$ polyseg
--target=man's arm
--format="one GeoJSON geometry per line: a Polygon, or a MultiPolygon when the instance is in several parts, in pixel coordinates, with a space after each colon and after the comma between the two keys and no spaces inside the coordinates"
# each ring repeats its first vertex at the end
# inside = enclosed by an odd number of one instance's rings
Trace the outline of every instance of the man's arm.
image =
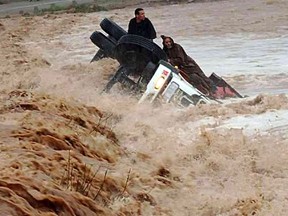
{"type": "Polygon", "coordinates": [[[186,54],[182,46],[176,43],[174,43],[173,52],[172,50],[173,54],[171,56],[171,62],[172,64],[177,66],[181,68],[181,67],[185,65],[185,56],[186,54]]]}
{"type": "Polygon", "coordinates": [[[180,57],[173,57],[169,59],[169,62],[174,66],[182,67],[183,66],[183,62],[180,57]]]}
{"type": "Polygon", "coordinates": [[[128,26],[128,34],[135,34],[135,30],[136,31],[133,23],[133,19],[131,19],[128,26]]]}

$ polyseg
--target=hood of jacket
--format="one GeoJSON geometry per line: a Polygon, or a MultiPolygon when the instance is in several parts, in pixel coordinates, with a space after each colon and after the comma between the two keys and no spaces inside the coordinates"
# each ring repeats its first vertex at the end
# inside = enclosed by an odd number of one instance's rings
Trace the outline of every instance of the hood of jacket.
{"type": "Polygon", "coordinates": [[[162,40],[163,50],[165,51],[169,50],[168,49],[165,45],[164,41],[165,43],[165,39],[169,38],[170,39],[172,43],[172,48],[174,45],[174,40],[169,36],[161,35],[161,37],[163,41],[162,40]]]}

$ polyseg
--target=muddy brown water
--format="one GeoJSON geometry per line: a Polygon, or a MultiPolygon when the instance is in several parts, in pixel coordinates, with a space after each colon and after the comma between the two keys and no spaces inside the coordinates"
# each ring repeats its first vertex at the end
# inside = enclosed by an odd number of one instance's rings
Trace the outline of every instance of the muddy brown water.
{"type": "MultiPolygon", "coordinates": [[[[97,49],[89,40],[90,33],[99,29],[99,22],[105,17],[111,18],[124,28],[133,15],[134,7],[110,11],[87,14],[46,15],[42,17],[19,17],[0,20],[1,47],[0,55],[5,61],[0,61],[1,91],[0,123],[1,163],[1,215],[186,215],[287,215],[287,144],[288,121],[287,74],[287,1],[273,0],[231,1],[146,7],[146,14],[154,23],[158,36],[162,34],[169,35],[182,45],[204,70],[207,75],[212,72],[219,74],[241,93],[250,95],[246,98],[229,100],[222,104],[211,104],[182,109],[172,104],[153,105],[147,104],[138,105],[136,98],[123,92],[120,86],[115,86],[110,94],[99,94],[119,64],[110,58],[89,64],[97,49]],[[91,177],[100,168],[86,197],[78,191],[81,185],[76,182],[85,175],[91,177]],[[75,181],[66,173],[73,170],[75,181]],[[69,158],[75,168],[68,170],[69,158]]],[[[159,37],[155,42],[161,45],[159,37]]]]}

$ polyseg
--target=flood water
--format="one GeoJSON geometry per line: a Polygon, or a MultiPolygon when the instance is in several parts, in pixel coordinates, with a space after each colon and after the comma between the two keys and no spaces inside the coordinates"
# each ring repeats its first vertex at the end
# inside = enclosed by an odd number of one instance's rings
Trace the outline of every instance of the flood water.
{"type": "Polygon", "coordinates": [[[274,94],[287,93],[288,83],[287,77],[288,65],[287,60],[288,40],[288,36],[286,35],[276,38],[257,38],[257,36],[241,35],[230,35],[222,37],[194,38],[192,42],[188,40],[179,41],[187,48],[187,53],[196,53],[198,62],[207,73],[214,72],[223,77],[235,78],[235,80],[231,80],[235,86],[247,95],[256,95],[260,93],[274,94]],[[237,84],[237,77],[240,77],[247,83],[243,86],[237,84]]]}
{"type": "MultiPolygon", "coordinates": [[[[52,15],[43,17],[23,18],[0,21],[6,29],[7,40],[3,41],[0,54],[8,60],[1,68],[1,90],[6,91],[19,87],[30,90],[34,93],[46,93],[64,99],[59,101],[72,99],[87,106],[94,106],[109,117],[100,119],[102,123],[112,129],[119,142],[119,147],[126,153],[110,164],[102,163],[109,168],[109,176],[123,187],[127,178],[127,173],[131,170],[126,197],[111,199],[108,205],[100,205],[112,214],[133,212],[133,215],[172,215],[182,216],[215,215],[223,216],[242,215],[286,215],[288,207],[287,200],[288,168],[288,97],[288,33],[287,1],[277,0],[255,0],[242,2],[230,0],[214,2],[155,6],[144,5],[147,17],[151,19],[157,30],[158,38],[154,41],[162,48],[159,36],[163,34],[173,37],[174,41],[182,45],[187,52],[200,66],[207,75],[213,72],[221,76],[242,94],[249,96],[242,99],[231,99],[219,104],[209,104],[183,109],[171,104],[154,105],[147,103],[139,105],[136,98],[124,92],[117,84],[109,94],[99,94],[119,65],[117,61],[110,59],[104,59],[97,62],[90,63],[98,48],[88,39],[95,29],[101,31],[99,24],[104,17],[111,18],[126,30],[128,21],[133,15],[134,7],[89,14],[78,14],[52,15]],[[9,43],[21,33],[24,39],[15,42],[16,51],[7,48],[9,43]],[[147,194],[141,201],[135,196],[141,193],[147,194]],[[13,61],[22,57],[27,61],[13,61]],[[15,56],[11,60],[5,56],[15,56]]],[[[26,114],[25,121],[30,117],[40,125],[50,128],[49,117],[43,120],[39,117],[41,110],[35,114],[26,114]]],[[[83,117],[80,109],[75,108],[68,116],[79,116],[89,122],[89,116],[83,117]]],[[[98,142],[88,137],[84,139],[91,146],[98,142]]],[[[104,144],[100,149],[107,153],[114,152],[104,144]]],[[[84,129],[77,126],[78,130],[72,134],[81,134],[84,129]]],[[[78,156],[78,161],[88,161],[87,157],[78,156]]],[[[6,116],[2,113],[2,118],[12,118],[13,113],[6,116]]],[[[56,166],[58,162],[46,156],[56,166]]],[[[30,128],[32,123],[28,122],[24,128],[30,128]]],[[[41,200],[40,195],[35,192],[34,196],[41,200]]],[[[65,115],[60,110],[58,118],[65,115]]],[[[61,128],[59,122],[53,129],[61,128]]],[[[6,120],[2,125],[14,122],[6,120]]],[[[46,116],[55,109],[47,110],[46,116]]],[[[68,132],[63,129],[59,136],[68,132]]],[[[108,188],[105,195],[112,193],[108,188]]],[[[65,152],[53,149],[59,154],[65,152]]],[[[114,191],[117,186],[110,184],[114,191]]],[[[83,205],[82,198],[77,196],[83,205]]],[[[51,100],[46,104],[54,104],[51,100]]]]}

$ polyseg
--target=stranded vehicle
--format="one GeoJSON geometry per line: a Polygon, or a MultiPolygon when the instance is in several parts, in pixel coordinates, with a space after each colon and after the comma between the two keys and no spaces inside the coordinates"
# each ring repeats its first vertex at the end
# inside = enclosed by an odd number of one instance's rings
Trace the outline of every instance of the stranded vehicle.
{"type": "Polygon", "coordinates": [[[216,102],[220,99],[228,97],[243,97],[234,89],[220,77],[213,72],[209,78],[215,85],[215,91],[212,95],[208,96],[204,94],[185,79],[181,71],[171,65],[168,61],[166,54],[158,45],[147,39],[137,35],[127,34],[126,31],[111,20],[104,18],[100,24],[101,28],[108,34],[107,36],[96,30],[90,37],[91,40],[99,49],[91,61],[97,61],[103,58],[107,57],[115,59],[121,64],[115,74],[107,84],[104,89],[105,92],[109,92],[113,85],[118,82],[127,87],[132,91],[142,94],[139,103],[146,101],[152,102],[159,99],[169,102],[175,103],[185,107],[202,103],[207,103],[216,102]]]}

